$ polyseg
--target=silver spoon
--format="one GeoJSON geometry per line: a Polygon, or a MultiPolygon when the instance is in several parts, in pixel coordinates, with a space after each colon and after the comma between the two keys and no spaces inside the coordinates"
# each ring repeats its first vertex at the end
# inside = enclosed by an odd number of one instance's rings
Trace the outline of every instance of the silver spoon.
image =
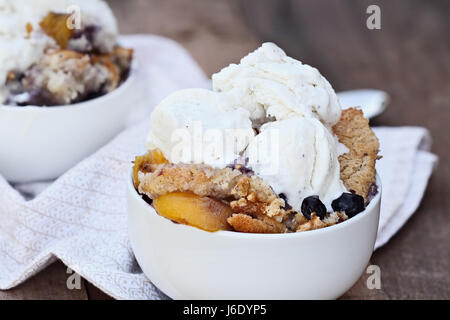
{"type": "Polygon", "coordinates": [[[390,101],[390,96],[385,92],[380,90],[370,89],[359,89],[355,90],[351,90],[339,92],[337,94],[341,105],[344,110],[351,107],[360,107],[363,112],[365,117],[370,119],[375,117],[379,115],[384,112],[387,106],[390,101]]]}

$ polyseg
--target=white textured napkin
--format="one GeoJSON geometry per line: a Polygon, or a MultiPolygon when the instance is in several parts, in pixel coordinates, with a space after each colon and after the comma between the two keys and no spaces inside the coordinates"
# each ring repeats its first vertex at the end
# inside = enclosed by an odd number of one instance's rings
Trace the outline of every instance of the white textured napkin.
{"type": "MultiPolygon", "coordinates": [[[[0,175],[0,289],[12,288],[38,272],[57,259],[61,259],[65,264],[112,297],[122,299],[160,299],[165,297],[142,273],[134,258],[128,239],[125,190],[132,159],[135,155],[143,152],[144,140],[149,128],[149,120],[133,125],[96,153],[73,168],[54,182],[18,185],[13,188],[0,175]],[[24,195],[32,199],[27,202],[24,195]]],[[[415,211],[420,202],[438,157],[428,152],[430,145],[429,133],[424,129],[412,127],[392,128],[381,127],[374,129],[380,140],[383,159],[378,162],[377,169],[383,183],[383,191],[380,226],[376,247],[385,244],[415,211]]],[[[154,36],[124,36],[121,41],[126,45],[135,48],[140,65],[143,89],[148,93],[146,110],[142,108],[138,114],[141,120],[157,102],[172,91],[188,87],[206,87],[208,83],[204,74],[182,47],[167,39],[154,36]]],[[[137,119],[136,114],[130,125],[137,119]]]]}
{"type": "Polygon", "coordinates": [[[436,165],[438,160],[437,156],[429,152],[431,145],[431,138],[429,132],[425,128],[419,127],[375,127],[374,131],[380,142],[380,154],[384,157],[376,163],[376,168],[382,182],[382,193],[381,210],[379,226],[375,249],[385,244],[404,224],[417,209],[421,201],[430,177],[436,165]]]}

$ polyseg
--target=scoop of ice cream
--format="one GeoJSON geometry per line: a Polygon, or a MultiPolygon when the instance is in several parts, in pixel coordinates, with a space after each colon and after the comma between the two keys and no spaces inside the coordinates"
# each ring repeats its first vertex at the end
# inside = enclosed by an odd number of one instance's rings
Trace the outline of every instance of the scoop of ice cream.
{"type": "MultiPolygon", "coordinates": [[[[346,190],[340,178],[340,170],[338,156],[341,148],[330,128],[339,120],[341,109],[335,93],[328,81],[315,69],[289,57],[274,44],[268,43],[242,59],[240,65],[230,65],[213,76],[214,91],[199,89],[184,90],[173,94],[164,100],[155,110],[152,115],[152,130],[149,136],[148,149],[160,148],[168,160],[174,163],[189,163],[208,164],[214,167],[222,167],[233,162],[243,162],[258,176],[268,183],[277,194],[284,194],[288,203],[295,211],[300,212],[302,202],[307,196],[316,195],[324,203],[328,211],[332,211],[331,202],[342,194],[346,190]],[[204,145],[207,135],[205,129],[223,132],[230,128],[247,134],[231,136],[235,144],[233,148],[224,148],[221,140],[211,140],[218,150],[227,150],[218,156],[214,152],[192,147],[187,141],[173,136],[189,137],[192,145],[204,145]],[[180,156],[180,149],[186,150],[186,146],[190,146],[187,157],[180,156]]],[[[229,131],[221,136],[229,137],[229,131]]]]}
{"type": "Polygon", "coordinates": [[[151,118],[152,129],[147,140],[147,146],[149,150],[156,148],[161,149],[168,160],[173,163],[202,163],[217,167],[222,167],[233,162],[243,152],[254,135],[248,111],[242,108],[234,108],[232,99],[225,93],[218,93],[203,89],[186,89],[171,94],[158,105],[153,112],[151,118]]]}
{"type": "Polygon", "coordinates": [[[300,212],[302,202],[304,198],[313,195],[318,195],[329,211],[332,211],[331,202],[342,194],[346,190],[340,178],[340,170],[336,142],[333,136],[325,126],[317,119],[298,116],[287,119],[268,123],[262,126],[260,132],[250,143],[245,152],[249,165],[257,175],[267,181],[277,194],[283,193],[294,210],[300,212]]]}
{"type": "Polygon", "coordinates": [[[339,120],[341,109],[335,92],[327,80],[321,75],[317,69],[287,56],[284,51],[272,43],[264,43],[262,46],[242,59],[238,65],[232,64],[212,76],[214,91],[231,92],[239,97],[241,102],[240,106],[250,111],[252,120],[263,122],[265,117],[275,117],[278,121],[297,115],[308,117],[316,117],[328,126],[332,126],[339,120]]]}
{"type": "Polygon", "coordinates": [[[100,0],[0,0],[0,102],[4,101],[6,93],[4,86],[9,72],[22,72],[38,61],[48,47],[58,48],[56,42],[41,29],[40,23],[50,12],[67,14],[71,14],[74,30],[67,48],[86,51],[95,47],[98,51],[108,52],[112,50],[116,43],[117,33],[117,23],[111,10],[105,2],[100,0]],[[78,16],[80,20],[79,29],[76,20],[78,16]]]}

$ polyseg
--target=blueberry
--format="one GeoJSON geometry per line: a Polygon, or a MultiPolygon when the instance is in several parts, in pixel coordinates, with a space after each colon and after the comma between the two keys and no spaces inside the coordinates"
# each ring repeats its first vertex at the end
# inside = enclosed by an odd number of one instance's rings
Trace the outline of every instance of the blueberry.
{"type": "Polygon", "coordinates": [[[34,105],[35,106],[50,106],[58,104],[54,100],[51,93],[44,89],[31,89],[31,90],[14,93],[11,94],[7,102],[7,104],[22,106],[34,105]],[[24,93],[26,93],[25,98],[20,96],[24,93]],[[18,97],[22,97],[19,100],[18,97]]]}
{"type": "Polygon", "coordinates": [[[142,194],[142,199],[150,205],[152,205],[152,199],[146,195],[144,194],[142,194]]]}
{"type": "Polygon", "coordinates": [[[324,218],[327,212],[325,205],[320,201],[319,196],[315,195],[307,197],[303,200],[301,207],[301,211],[304,216],[309,220],[311,219],[311,213],[314,213],[313,212],[322,219],[324,218]]]}
{"type": "Polygon", "coordinates": [[[85,40],[87,43],[86,48],[83,50],[86,52],[95,51],[99,48],[94,48],[95,43],[95,36],[101,29],[101,27],[97,25],[88,25],[81,29],[75,30],[71,38],[74,39],[79,39],[83,37],[84,35],[85,40]]]}
{"type": "Polygon", "coordinates": [[[345,212],[349,218],[353,217],[364,210],[364,198],[360,195],[349,193],[343,193],[340,197],[332,201],[332,207],[334,211],[338,211],[345,212]]]}
{"type": "Polygon", "coordinates": [[[376,196],[378,192],[378,188],[376,184],[373,183],[370,187],[369,190],[368,194],[369,198],[372,198],[376,196]]]}
{"type": "Polygon", "coordinates": [[[280,193],[278,196],[285,201],[285,206],[283,208],[286,210],[291,210],[292,208],[293,207],[289,204],[288,204],[286,195],[284,193],[280,193]]]}

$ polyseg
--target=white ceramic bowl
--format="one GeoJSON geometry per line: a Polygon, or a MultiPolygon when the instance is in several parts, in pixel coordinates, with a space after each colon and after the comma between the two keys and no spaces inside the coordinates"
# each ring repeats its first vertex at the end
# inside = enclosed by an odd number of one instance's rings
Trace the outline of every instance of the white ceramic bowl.
{"type": "MultiPolygon", "coordinates": [[[[334,299],[339,297],[352,287],[364,271],[372,254],[377,232],[380,208],[381,189],[365,210],[356,216],[342,223],[322,229],[298,233],[282,234],[254,234],[220,231],[212,233],[188,226],[174,223],[170,220],[158,215],[152,207],[146,203],[136,191],[130,178],[128,189],[129,237],[137,260],[144,272],[155,285],[170,297],[176,299],[334,299]]],[[[381,186],[378,176],[376,185],[381,186]]]]}
{"type": "Polygon", "coordinates": [[[123,129],[131,109],[136,103],[137,90],[132,89],[136,86],[137,76],[136,62],[133,61],[129,76],[117,89],[105,95],[88,101],[66,106],[42,107],[31,106],[19,107],[0,105],[0,173],[8,180],[14,182],[24,182],[53,179],[59,176],[84,158],[91,154],[105,144],[123,129]]]}

